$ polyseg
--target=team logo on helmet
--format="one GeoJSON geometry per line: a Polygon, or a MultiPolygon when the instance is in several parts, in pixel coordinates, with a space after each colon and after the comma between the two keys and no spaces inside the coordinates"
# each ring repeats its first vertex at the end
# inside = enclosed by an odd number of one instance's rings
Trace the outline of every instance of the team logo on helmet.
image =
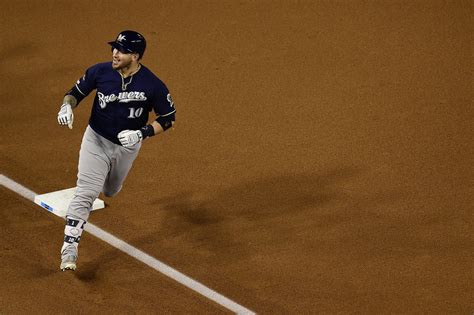
{"type": "Polygon", "coordinates": [[[125,35],[121,34],[120,33],[117,39],[118,42],[121,42],[122,40],[126,40],[126,39],[125,35]]]}

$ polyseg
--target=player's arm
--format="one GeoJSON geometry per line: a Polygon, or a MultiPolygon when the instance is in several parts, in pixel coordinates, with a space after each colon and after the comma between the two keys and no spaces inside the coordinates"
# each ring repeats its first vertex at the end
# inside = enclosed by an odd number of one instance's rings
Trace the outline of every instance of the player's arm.
{"type": "Polygon", "coordinates": [[[144,139],[150,137],[154,136],[161,133],[174,126],[175,119],[175,115],[173,111],[173,113],[165,116],[159,116],[150,124],[148,124],[138,130],[124,130],[118,134],[118,138],[121,143],[124,147],[129,147],[133,146],[144,139]]]}
{"type": "Polygon", "coordinates": [[[77,107],[80,102],[93,90],[95,89],[95,79],[97,72],[97,67],[93,66],[87,70],[84,76],[78,80],[74,86],[66,93],[63,99],[63,102],[58,113],[58,123],[61,125],[67,125],[71,130],[73,123],[74,117],[73,112],[73,108],[77,107]]]}
{"type": "Polygon", "coordinates": [[[64,95],[63,104],[69,104],[72,108],[73,109],[78,106],[78,102],[75,96],[68,94],[64,95]]]}
{"type": "Polygon", "coordinates": [[[157,117],[157,119],[150,124],[153,128],[153,135],[156,135],[165,131],[170,128],[173,128],[175,123],[175,115],[174,113],[165,117],[161,116],[157,117]]]}
{"type": "MultiPolygon", "coordinates": [[[[160,134],[161,133],[165,131],[165,128],[164,130],[161,124],[156,121],[153,121],[151,124],[152,128],[153,126],[154,135],[160,134]]],[[[171,127],[174,127],[175,121],[171,121],[171,127]]]]}

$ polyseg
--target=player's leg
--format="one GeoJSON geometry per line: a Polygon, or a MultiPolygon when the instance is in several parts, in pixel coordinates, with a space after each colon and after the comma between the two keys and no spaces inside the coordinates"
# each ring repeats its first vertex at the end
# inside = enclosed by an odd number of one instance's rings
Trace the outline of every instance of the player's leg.
{"type": "Polygon", "coordinates": [[[63,245],[61,249],[61,262],[60,269],[64,271],[68,269],[72,270],[76,270],[76,262],[78,255],[78,246],[84,226],[86,223],[86,221],[79,219],[75,219],[71,217],[67,217],[66,220],[64,235],[65,233],[64,241],[63,245]]]}
{"type": "Polygon", "coordinates": [[[123,146],[118,147],[111,159],[111,164],[110,171],[106,179],[102,190],[105,196],[110,197],[114,196],[120,191],[125,180],[138,154],[141,147],[141,143],[138,144],[130,148],[121,147],[123,146]]]}
{"type": "Polygon", "coordinates": [[[66,215],[65,233],[64,242],[61,251],[62,262],[61,269],[75,269],[75,261],[78,255],[78,246],[82,232],[87,221],[94,201],[98,196],[103,186],[105,179],[110,168],[110,159],[109,159],[111,148],[104,146],[99,137],[89,126],[87,128],[82,141],[79,158],[77,188],[66,215]]]}

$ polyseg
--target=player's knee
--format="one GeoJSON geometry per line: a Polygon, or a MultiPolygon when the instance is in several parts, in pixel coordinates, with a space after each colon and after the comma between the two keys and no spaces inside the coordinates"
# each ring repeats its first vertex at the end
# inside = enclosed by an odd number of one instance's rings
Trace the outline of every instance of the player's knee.
{"type": "Polygon", "coordinates": [[[121,186],[117,188],[105,187],[104,186],[103,193],[106,197],[113,197],[119,193],[121,189],[121,186]]]}
{"type": "Polygon", "coordinates": [[[82,209],[82,208],[86,209],[91,208],[94,201],[98,196],[100,191],[88,189],[85,189],[78,187],[70,204],[69,208],[74,209],[82,209]]]}
{"type": "Polygon", "coordinates": [[[103,191],[103,192],[106,197],[113,197],[119,192],[114,192],[106,190],[103,191]]]}

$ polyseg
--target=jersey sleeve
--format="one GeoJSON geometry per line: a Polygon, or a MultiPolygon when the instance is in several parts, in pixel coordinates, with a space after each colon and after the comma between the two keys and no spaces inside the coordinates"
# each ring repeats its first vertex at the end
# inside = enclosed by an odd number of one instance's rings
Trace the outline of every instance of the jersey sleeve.
{"type": "Polygon", "coordinates": [[[70,91],[67,92],[66,95],[72,95],[77,99],[78,103],[81,101],[93,91],[96,87],[96,79],[99,68],[97,64],[87,69],[84,75],[79,79],[77,81],[70,91]]]}
{"type": "Polygon", "coordinates": [[[170,93],[168,89],[163,85],[156,91],[155,96],[153,107],[154,111],[158,118],[159,117],[165,117],[173,115],[176,111],[176,109],[170,93]]]}

